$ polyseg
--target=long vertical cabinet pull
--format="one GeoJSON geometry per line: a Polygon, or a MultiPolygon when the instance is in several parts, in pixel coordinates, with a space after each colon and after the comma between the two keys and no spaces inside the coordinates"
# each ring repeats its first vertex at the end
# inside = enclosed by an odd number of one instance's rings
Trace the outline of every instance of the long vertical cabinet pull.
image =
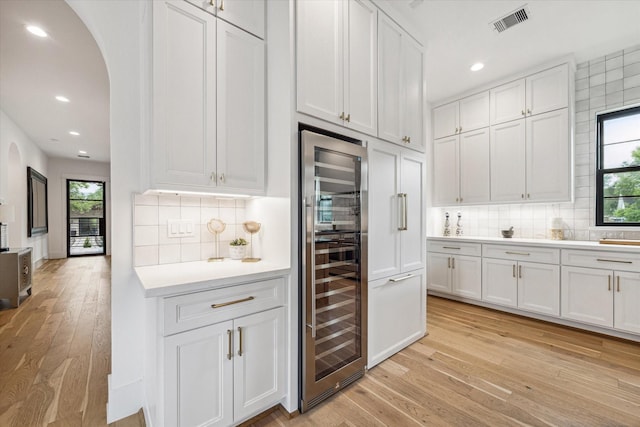
{"type": "Polygon", "coordinates": [[[451,262],[452,260],[451,266],[452,264],[452,269],[455,269],[455,258],[453,257],[451,257],[451,262]]]}
{"type": "Polygon", "coordinates": [[[611,282],[612,278],[611,275],[608,275],[608,291],[611,291],[611,282]]]}
{"type": "Polygon", "coordinates": [[[522,278],[522,267],[520,264],[518,267],[518,278],[522,278]]]}
{"type": "Polygon", "coordinates": [[[232,337],[233,331],[231,330],[227,330],[228,340],[228,351],[227,356],[228,360],[231,360],[233,356],[232,344],[232,337]]]}
{"type": "Polygon", "coordinates": [[[224,11],[224,0],[221,0],[219,9],[220,11],[224,11]]]}
{"type": "Polygon", "coordinates": [[[516,266],[514,263],[512,266],[512,274],[513,278],[516,278],[516,266]]]}
{"type": "Polygon", "coordinates": [[[453,258],[449,257],[448,258],[448,267],[450,270],[451,266],[451,259],[453,258]]]}
{"type": "Polygon", "coordinates": [[[620,292],[620,278],[619,274],[616,278],[616,282],[617,292],[620,292]]]}
{"type": "Polygon", "coordinates": [[[239,345],[238,356],[242,356],[243,354],[243,340],[242,327],[238,327],[237,329],[239,334],[239,345]]]}
{"type": "Polygon", "coordinates": [[[405,231],[408,229],[407,222],[407,193],[398,193],[397,198],[398,196],[400,215],[400,224],[398,228],[399,231],[405,231]]]}
{"type": "MultiPolygon", "coordinates": [[[[311,256],[311,267],[310,265],[311,276],[310,291],[312,296],[311,299],[311,323],[306,323],[306,326],[311,329],[311,337],[316,339],[316,275],[315,271],[316,267],[315,262],[315,257],[311,256]]],[[[306,197],[302,199],[303,205],[303,209],[305,212],[305,218],[302,219],[302,235],[305,239],[305,243],[303,246],[303,259],[306,259],[307,243],[306,244],[307,236],[307,227],[306,220],[309,216],[307,210],[308,209],[312,210],[314,213],[316,208],[314,199],[312,198],[309,204],[306,197]]],[[[313,225],[312,224],[310,241],[314,243],[315,239],[313,225]]]]}

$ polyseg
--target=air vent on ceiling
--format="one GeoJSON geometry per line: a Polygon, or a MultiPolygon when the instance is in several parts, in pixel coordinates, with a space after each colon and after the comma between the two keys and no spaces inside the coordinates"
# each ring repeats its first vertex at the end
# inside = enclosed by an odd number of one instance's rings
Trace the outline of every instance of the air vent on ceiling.
{"type": "Polygon", "coordinates": [[[518,24],[528,20],[530,16],[530,12],[526,4],[516,10],[490,23],[493,29],[500,33],[518,24]]]}

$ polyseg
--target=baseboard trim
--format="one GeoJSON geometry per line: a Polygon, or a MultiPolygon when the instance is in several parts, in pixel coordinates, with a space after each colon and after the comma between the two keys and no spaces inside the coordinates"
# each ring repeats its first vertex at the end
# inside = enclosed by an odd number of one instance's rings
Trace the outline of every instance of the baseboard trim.
{"type": "MultiPolygon", "coordinates": [[[[142,379],[116,388],[112,387],[111,375],[108,375],[108,391],[107,414],[107,423],[111,423],[137,413],[143,406],[141,398],[144,395],[142,379]]],[[[145,411],[145,421],[147,417],[145,411]]]]}

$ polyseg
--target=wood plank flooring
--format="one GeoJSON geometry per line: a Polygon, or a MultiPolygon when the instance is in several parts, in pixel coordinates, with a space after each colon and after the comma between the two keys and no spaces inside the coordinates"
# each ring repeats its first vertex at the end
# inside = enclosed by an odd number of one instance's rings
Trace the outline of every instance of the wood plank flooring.
{"type": "Polygon", "coordinates": [[[278,411],[252,425],[260,427],[287,426],[501,426],[640,426],[640,344],[616,339],[522,317],[434,297],[428,297],[428,336],[370,370],[364,378],[309,412],[289,420],[278,411]]]}
{"type": "MultiPolygon", "coordinates": [[[[277,411],[251,425],[258,426],[412,426],[640,426],[640,344],[612,338],[434,297],[428,297],[428,336],[370,370],[364,378],[314,409],[290,420],[277,411]]],[[[110,371],[110,270],[108,257],[87,257],[49,261],[34,273],[33,294],[16,309],[0,308],[0,426],[43,427],[106,426],[107,375],[110,371]]],[[[141,412],[112,425],[116,427],[144,427],[144,418],[141,412]]]]}
{"type": "MultiPolygon", "coordinates": [[[[34,272],[32,294],[21,303],[18,309],[7,308],[8,301],[0,301],[0,426],[26,427],[31,426],[59,427],[88,426],[106,426],[107,376],[110,371],[111,346],[110,329],[110,266],[108,257],[83,257],[48,261],[34,272]]],[[[114,424],[117,427],[131,427],[144,426],[144,420],[140,413],[114,424]]]]}

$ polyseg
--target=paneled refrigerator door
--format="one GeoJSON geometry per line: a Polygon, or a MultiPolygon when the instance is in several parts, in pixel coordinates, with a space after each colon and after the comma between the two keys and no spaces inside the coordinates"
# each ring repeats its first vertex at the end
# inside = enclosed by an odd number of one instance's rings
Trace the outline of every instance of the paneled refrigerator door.
{"type": "Polygon", "coordinates": [[[302,134],[302,179],[301,186],[304,205],[302,236],[304,240],[302,258],[303,285],[301,294],[303,299],[302,354],[303,371],[301,409],[305,411],[363,375],[366,362],[366,306],[367,296],[366,233],[366,150],[357,144],[304,130],[302,134]]]}

